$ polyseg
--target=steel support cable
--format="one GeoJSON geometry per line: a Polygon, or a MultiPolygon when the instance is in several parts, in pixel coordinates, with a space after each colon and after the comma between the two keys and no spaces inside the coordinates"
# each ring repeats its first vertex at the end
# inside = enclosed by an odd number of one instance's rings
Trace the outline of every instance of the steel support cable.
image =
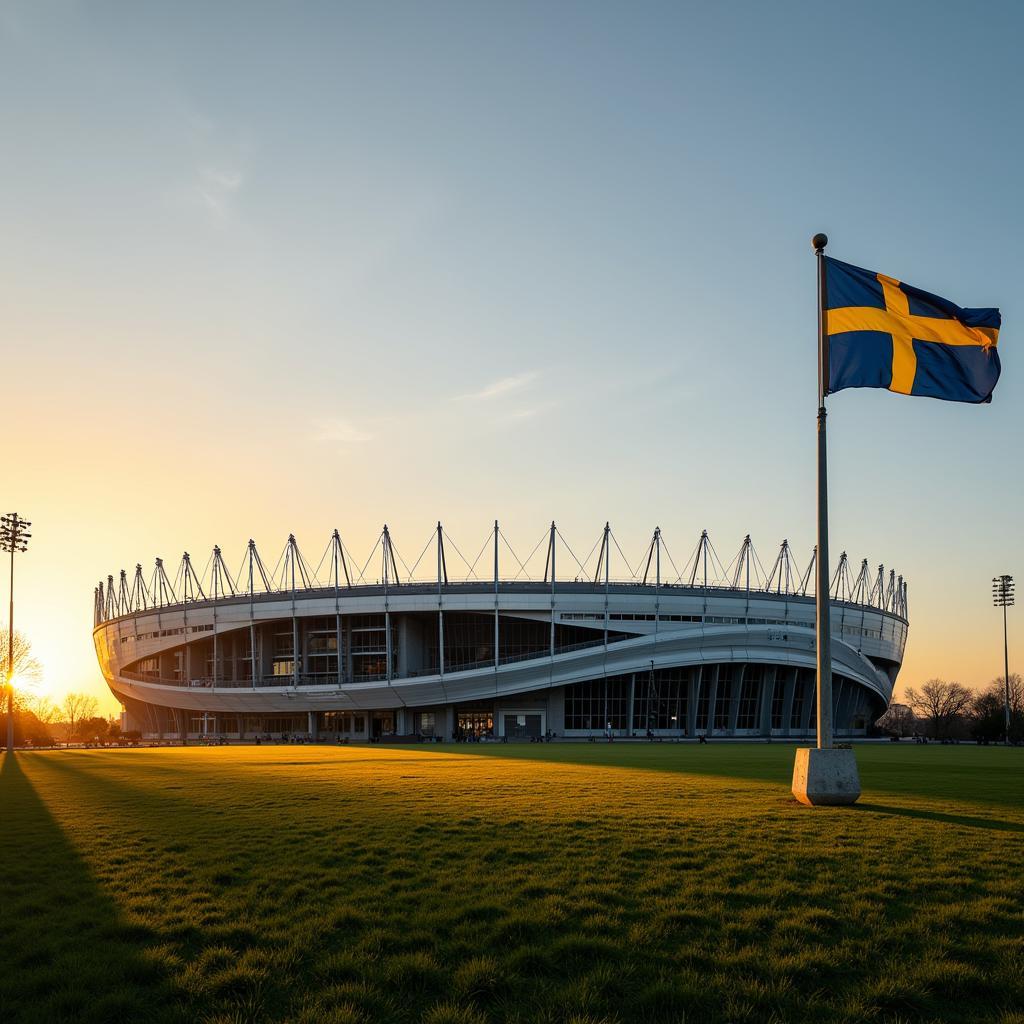
{"type": "Polygon", "coordinates": [[[141,572],[141,564],[137,564],[132,586],[132,601],[136,611],[147,610],[148,604],[152,603],[146,586],[146,582],[141,572]],[[137,607],[140,600],[142,603],[141,608],[137,607]]]}
{"type": "MultiPolygon", "coordinates": [[[[347,569],[349,565],[355,567],[357,563],[354,557],[339,535],[339,544],[342,555],[346,573],[346,577],[349,582],[349,586],[351,586],[351,581],[349,578],[347,569]],[[347,560],[344,559],[347,555],[347,560]]],[[[365,579],[360,572],[359,579],[365,584],[365,579]]]]}
{"type": "Polygon", "coordinates": [[[661,533],[659,539],[661,548],[663,549],[673,570],[677,573],[676,584],[682,579],[682,574],[678,569],[672,557],[663,533],[661,533]]]}
{"type": "Polygon", "coordinates": [[[812,548],[812,554],[806,573],[801,580],[801,596],[807,596],[807,589],[811,581],[816,563],[817,557],[817,547],[812,548]]]}
{"type": "Polygon", "coordinates": [[[721,575],[716,579],[715,584],[726,582],[724,575],[725,571],[708,534],[706,538],[706,545],[711,554],[712,561],[711,568],[714,570],[717,564],[717,570],[721,575]]]}
{"type": "Polygon", "coordinates": [[[164,567],[163,560],[158,558],[156,565],[156,569],[160,580],[161,590],[161,598],[168,592],[171,598],[171,604],[178,604],[176,593],[168,578],[164,567]]]}
{"type": "Polygon", "coordinates": [[[234,586],[237,591],[241,592],[241,582],[242,576],[246,569],[248,561],[248,546],[246,546],[238,572],[234,579],[234,586]]]}
{"type": "Polygon", "coordinates": [[[334,540],[333,535],[328,542],[323,554],[317,565],[314,575],[318,577],[321,568],[328,555],[333,550],[334,540]]]}
{"type": "MultiPolygon", "coordinates": [[[[527,559],[525,563],[520,562],[521,570],[524,573],[528,572],[526,568],[541,546],[543,544],[550,541],[550,531],[546,528],[535,547],[527,559]]],[[[512,580],[518,579],[519,573],[512,580]]],[[[531,578],[527,575],[527,579],[531,578]]],[[[507,541],[505,546],[508,546],[507,541]]]]}
{"type": "Polygon", "coordinates": [[[750,550],[753,555],[755,567],[755,578],[757,578],[760,584],[759,589],[764,589],[766,583],[767,575],[765,572],[764,567],[757,553],[752,541],[751,540],[750,550]]]}
{"type": "MultiPolygon", "coordinates": [[[[753,579],[752,591],[757,591],[764,588],[766,576],[752,540],[748,534],[744,544],[746,548],[745,563],[753,579]]],[[[743,585],[740,589],[745,589],[746,585],[745,580],[743,585]]]]}
{"type": "Polygon", "coordinates": [[[636,572],[632,569],[612,530],[609,529],[609,534],[627,569],[630,573],[631,578],[635,583],[639,570],[639,563],[636,572]]]}
{"type": "Polygon", "coordinates": [[[835,589],[835,596],[837,600],[847,601],[851,598],[853,590],[852,576],[849,565],[847,554],[844,550],[840,558],[835,575],[832,581],[832,585],[835,589]]]}
{"type": "MultiPolygon", "coordinates": [[[[588,553],[584,561],[584,566],[588,565],[592,556],[599,546],[603,544],[604,536],[604,530],[602,529],[601,534],[588,553]]],[[[599,557],[598,564],[595,571],[599,572],[601,560],[604,554],[603,549],[599,557]]],[[[589,569],[585,569],[585,571],[589,579],[589,569]]]]}
{"type": "Polygon", "coordinates": [[[294,547],[297,560],[297,566],[305,589],[311,589],[310,579],[319,586],[319,582],[315,575],[311,575],[311,571],[296,541],[294,547]]]}
{"type": "Polygon", "coordinates": [[[383,539],[384,535],[382,530],[371,552],[359,573],[360,579],[365,582],[365,570],[367,569],[383,539]]]}
{"type": "Polygon", "coordinates": [[[655,557],[657,540],[656,533],[648,544],[644,556],[641,558],[644,565],[644,573],[641,582],[646,586],[650,573],[651,564],[655,557]]]}
{"type": "Polygon", "coordinates": [[[492,543],[494,538],[494,531],[489,531],[487,536],[478,554],[470,567],[470,573],[475,576],[475,567],[482,555],[492,543]]]}
{"type": "Polygon", "coordinates": [[[727,579],[731,581],[732,589],[738,589],[738,580],[739,574],[742,568],[749,543],[749,534],[742,543],[740,549],[737,554],[725,569],[727,579]],[[735,572],[732,571],[734,566],[736,567],[735,572]]]}
{"type": "Polygon", "coordinates": [[[289,546],[287,541],[276,563],[273,571],[271,577],[278,591],[288,589],[278,582],[278,570],[281,569],[283,575],[284,569],[282,563],[285,559],[289,546]]]}
{"type": "Polygon", "coordinates": [[[271,593],[271,585],[263,561],[254,543],[253,553],[255,564],[259,571],[261,580],[265,593],[271,593]]]}
{"type": "Polygon", "coordinates": [[[587,573],[585,568],[579,560],[558,528],[556,527],[555,532],[557,537],[562,540],[563,545],[573,558],[583,574],[586,578],[587,573]]]}
{"type": "Polygon", "coordinates": [[[796,562],[791,549],[787,543],[785,555],[785,578],[786,594],[796,594],[798,591],[797,583],[802,580],[802,574],[796,562]]]}
{"type": "MultiPolygon", "coordinates": [[[[470,576],[474,576],[473,568],[457,546],[446,530],[442,526],[442,533],[445,540],[450,544],[452,548],[468,568],[470,576]]],[[[480,556],[478,554],[477,559],[478,560],[480,556]]],[[[475,565],[476,561],[472,564],[475,565]]]]}
{"type": "Polygon", "coordinates": [[[399,582],[397,571],[397,566],[395,563],[395,557],[403,566],[406,572],[407,578],[411,583],[411,574],[409,568],[395,546],[392,539],[389,545],[392,558],[392,567],[395,573],[395,578],[394,582],[397,586],[399,582]]]}
{"type": "MultiPolygon", "coordinates": [[[[199,578],[201,587],[202,583],[208,579],[208,573],[210,573],[214,557],[212,549],[211,552],[202,574],[199,578]]],[[[212,584],[212,574],[209,578],[209,584],[212,584]]],[[[208,589],[212,592],[212,586],[208,585],[208,589]]]]}
{"type": "MultiPolygon", "coordinates": [[[[514,550],[509,543],[502,532],[499,527],[498,535],[499,533],[499,538],[509,551],[519,566],[521,571],[526,572],[525,567],[518,557],[514,550]]],[[[514,579],[518,578],[518,572],[517,575],[514,579]]]]}
{"type": "Polygon", "coordinates": [[[181,559],[179,568],[180,572],[183,603],[196,600],[196,591],[202,589],[193,567],[188,553],[184,552],[181,559]]]}
{"type": "Polygon", "coordinates": [[[183,557],[179,563],[175,578],[174,577],[175,590],[179,582],[183,582],[184,567],[185,563],[183,557]]]}
{"type": "Polygon", "coordinates": [[[431,534],[419,556],[414,563],[411,570],[409,572],[410,581],[417,568],[431,545],[436,539],[436,531],[431,531],[431,534]]]}
{"type": "Polygon", "coordinates": [[[693,552],[690,557],[684,565],[684,569],[677,579],[677,583],[681,581],[683,576],[689,569],[692,563],[694,567],[694,574],[699,563],[699,555],[704,543],[704,537],[702,536],[695,547],[693,552]]]}
{"type": "Polygon", "coordinates": [[[779,550],[771,571],[767,578],[766,589],[769,591],[775,582],[777,572],[779,581],[778,589],[781,594],[782,588],[782,581],[785,574],[785,557],[788,542],[784,540],[780,546],[779,550]]]}
{"type": "Polygon", "coordinates": [[[236,596],[235,588],[230,573],[223,559],[222,554],[217,554],[215,549],[215,570],[218,574],[218,579],[222,582],[226,582],[228,592],[230,597],[236,596]]]}

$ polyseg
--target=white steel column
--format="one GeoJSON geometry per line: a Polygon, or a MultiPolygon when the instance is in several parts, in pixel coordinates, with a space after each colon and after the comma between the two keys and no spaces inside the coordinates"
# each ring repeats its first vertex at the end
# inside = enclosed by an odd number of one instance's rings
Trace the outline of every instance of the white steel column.
{"type": "Polygon", "coordinates": [[[256,635],[254,619],[254,561],[253,554],[255,546],[254,541],[250,538],[248,546],[249,562],[248,582],[249,586],[249,615],[250,645],[250,663],[251,683],[252,689],[257,687],[257,664],[256,635]]]}
{"type": "Polygon", "coordinates": [[[660,527],[656,527],[654,534],[656,576],[655,577],[655,617],[654,646],[656,651],[657,640],[660,627],[660,587],[661,581],[660,564],[661,536],[660,527]]]}
{"type": "Polygon", "coordinates": [[[609,544],[610,524],[606,521],[603,539],[604,567],[604,638],[605,658],[607,653],[609,634],[609,597],[610,575],[610,555],[609,544]]]}
{"type": "Polygon", "coordinates": [[[499,552],[498,548],[499,542],[499,527],[498,520],[494,521],[494,547],[493,558],[494,564],[493,568],[494,586],[494,665],[496,672],[499,666],[499,552]]]}
{"type": "Polygon", "coordinates": [[[339,561],[341,542],[339,532],[335,529],[332,536],[336,629],[336,653],[337,657],[336,666],[337,685],[341,688],[344,678],[342,625],[340,609],[340,594],[339,561]]]}
{"type": "Polygon", "coordinates": [[[382,576],[384,589],[385,629],[386,681],[390,687],[392,678],[392,643],[390,623],[389,592],[390,558],[390,536],[386,523],[383,529],[383,549],[384,563],[382,576]]]}
{"type": "Polygon", "coordinates": [[[439,520],[437,526],[437,577],[438,611],[439,674],[442,680],[445,672],[444,647],[443,581],[443,576],[446,583],[446,568],[444,562],[442,526],[439,520]]]}
{"type": "Polygon", "coordinates": [[[556,636],[555,619],[555,583],[556,533],[556,526],[553,520],[550,529],[550,559],[551,581],[550,610],[550,655],[553,659],[555,653],[555,640],[556,636]]]}
{"type": "Polygon", "coordinates": [[[296,600],[296,578],[295,574],[296,566],[297,543],[294,535],[290,534],[288,540],[290,560],[291,580],[291,602],[293,645],[293,686],[298,688],[300,673],[299,633],[296,600]]]}
{"type": "MultiPolygon", "coordinates": [[[[185,687],[191,687],[191,652],[190,629],[188,622],[188,597],[189,579],[188,574],[190,567],[189,555],[186,551],[183,556],[184,570],[185,575],[183,585],[183,605],[184,667],[185,687]]],[[[120,622],[118,622],[118,631],[120,636],[120,622]]]]}
{"type": "MultiPolygon", "coordinates": [[[[213,688],[216,689],[219,675],[218,652],[217,607],[219,584],[219,573],[220,549],[216,545],[214,549],[213,572],[213,636],[212,640],[213,646],[213,688]]],[[[206,718],[204,714],[204,736],[206,729],[206,718]]]]}

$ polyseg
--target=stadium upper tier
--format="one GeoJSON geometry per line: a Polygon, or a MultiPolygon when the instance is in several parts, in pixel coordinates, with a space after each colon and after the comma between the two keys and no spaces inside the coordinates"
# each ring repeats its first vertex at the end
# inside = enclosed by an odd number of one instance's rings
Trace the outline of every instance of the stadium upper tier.
{"type": "MultiPolygon", "coordinates": [[[[640,565],[625,581],[612,579],[614,538],[607,526],[589,558],[580,563],[551,527],[542,579],[524,579],[526,562],[514,556],[519,578],[503,578],[498,569],[503,539],[496,528],[488,552],[492,578],[480,579],[472,562],[466,580],[448,577],[449,541],[439,526],[429,553],[437,574],[430,582],[415,578],[416,565],[399,575],[397,556],[386,527],[378,542],[379,572],[356,571],[336,531],[317,571],[310,568],[291,537],[274,572],[267,572],[252,541],[240,571],[230,574],[217,548],[200,578],[186,554],[173,581],[158,562],[148,581],[140,568],[96,588],[94,641],[101,666],[113,693],[154,733],[199,731],[194,714],[220,716],[239,735],[262,730],[268,722],[298,721],[312,733],[343,720],[371,735],[379,715],[391,714],[384,732],[421,731],[424,710],[438,732],[463,730],[461,710],[485,717],[495,735],[504,735],[503,711],[568,735],[653,728],[711,732],[788,734],[808,727],[814,663],[814,596],[807,592],[813,565],[798,573],[785,541],[767,573],[747,537],[731,565],[722,567],[705,532],[682,572],[676,570],[657,530],[640,565]],[[650,709],[675,693],[674,715],[650,709]],[[572,570],[560,577],[568,552],[572,570]],[[596,705],[595,686],[606,696],[596,705]]],[[[861,733],[890,697],[907,638],[906,585],[894,573],[870,573],[865,560],[855,576],[843,554],[834,573],[831,597],[837,731],[861,733]]]]}

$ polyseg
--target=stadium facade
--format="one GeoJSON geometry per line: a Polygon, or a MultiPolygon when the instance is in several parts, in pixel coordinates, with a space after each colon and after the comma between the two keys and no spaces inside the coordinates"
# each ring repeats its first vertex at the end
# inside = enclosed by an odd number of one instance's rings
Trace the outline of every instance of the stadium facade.
{"type": "MultiPolygon", "coordinates": [[[[570,561],[576,573],[558,574],[569,552],[553,523],[548,534],[543,578],[529,580],[517,556],[515,578],[498,574],[504,540],[497,526],[481,554],[494,571],[478,574],[479,556],[464,580],[449,578],[450,542],[441,527],[412,570],[401,574],[387,526],[369,560],[379,568],[358,574],[336,530],[318,570],[311,570],[291,536],[274,571],[268,572],[251,540],[239,572],[231,574],[217,547],[201,577],[186,553],[172,582],[158,558],[152,574],[110,576],[95,589],[95,648],[107,683],[124,708],[124,725],[149,737],[307,735],[321,740],[442,739],[625,736],[813,737],[815,726],[815,659],[813,563],[800,573],[785,541],[768,573],[747,538],[729,567],[722,566],[705,532],[682,572],[663,572],[668,552],[657,529],[638,569],[624,581],[611,578],[615,539],[607,525],[587,561],[570,561]],[[431,564],[431,580],[414,578],[425,554],[431,564]]],[[[907,586],[899,576],[869,570],[866,559],[855,574],[843,553],[831,584],[834,721],[837,738],[864,735],[888,705],[907,639],[907,586]]]]}

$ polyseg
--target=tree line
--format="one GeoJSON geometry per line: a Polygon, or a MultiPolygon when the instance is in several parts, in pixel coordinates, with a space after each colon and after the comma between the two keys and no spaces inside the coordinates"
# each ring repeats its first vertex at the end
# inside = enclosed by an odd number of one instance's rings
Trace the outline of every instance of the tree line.
{"type": "MultiPolygon", "coordinates": [[[[30,641],[15,629],[12,648],[13,671],[16,682],[14,694],[14,743],[19,746],[52,746],[55,742],[108,743],[137,738],[137,734],[122,736],[117,718],[98,715],[98,699],[85,693],[68,693],[58,705],[33,689],[42,679],[42,667],[32,652],[30,641]]],[[[0,629],[0,651],[6,659],[7,650],[7,629],[0,629]]]]}
{"type": "MultiPolygon", "coordinates": [[[[1003,742],[1006,738],[1006,681],[1001,675],[979,692],[954,681],[930,679],[918,688],[908,687],[905,691],[905,704],[892,704],[876,725],[896,736],[923,736],[938,740],[973,739],[981,743],[1003,742]]],[[[1019,674],[1011,674],[1009,678],[1010,742],[1024,743],[1024,682],[1019,674]]]]}
{"type": "Polygon", "coordinates": [[[139,733],[122,733],[118,719],[113,716],[104,717],[98,714],[98,702],[96,698],[82,693],[68,693],[58,705],[47,698],[16,690],[15,699],[14,734],[15,744],[19,746],[51,746],[58,742],[107,744],[139,739],[139,733]]]}

